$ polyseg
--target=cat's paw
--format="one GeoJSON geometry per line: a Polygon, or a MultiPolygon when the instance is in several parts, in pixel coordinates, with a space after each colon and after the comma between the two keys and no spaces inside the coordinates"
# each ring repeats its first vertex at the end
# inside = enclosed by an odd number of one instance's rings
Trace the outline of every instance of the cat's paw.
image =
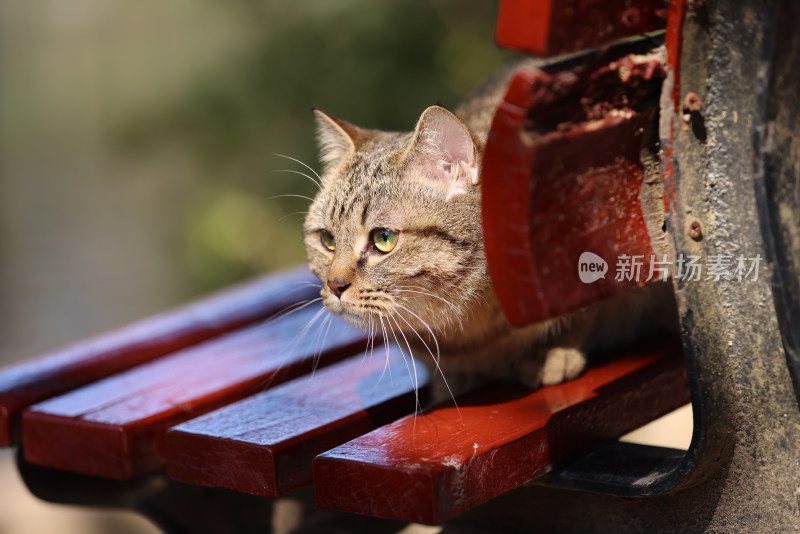
{"type": "Polygon", "coordinates": [[[553,385],[575,378],[583,371],[586,365],[585,355],[580,349],[565,347],[553,347],[551,348],[544,348],[539,352],[535,353],[535,357],[529,357],[522,360],[517,369],[517,379],[525,386],[536,389],[542,386],[553,385]]]}
{"type": "Polygon", "coordinates": [[[574,378],[578,376],[583,370],[586,364],[585,354],[580,350],[575,348],[555,347],[547,350],[544,363],[541,369],[541,385],[555,385],[574,378]]]}

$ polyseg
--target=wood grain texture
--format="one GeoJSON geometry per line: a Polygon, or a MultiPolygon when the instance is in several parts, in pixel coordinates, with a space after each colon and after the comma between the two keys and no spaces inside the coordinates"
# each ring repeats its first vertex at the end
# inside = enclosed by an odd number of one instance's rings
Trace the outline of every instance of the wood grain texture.
{"type": "Polygon", "coordinates": [[[293,304],[317,297],[319,281],[306,269],[300,269],[281,274],[265,277],[230,288],[209,297],[176,309],[150,317],[129,325],[0,369],[0,447],[19,443],[19,421],[22,410],[35,403],[189,346],[270,316],[293,304]]]}
{"type": "Polygon", "coordinates": [[[656,30],[665,25],[665,2],[661,0],[641,0],[634,2],[627,0],[501,0],[496,30],[496,40],[498,45],[525,53],[547,57],[581,50],[609,43],[616,40],[656,30]]]}
{"type": "Polygon", "coordinates": [[[416,410],[419,404],[414,392],[421,391],[423,403],[429,376],[424,367],[411,368],[409,360],[392,344],[387,351],[380,347],[318,371],[313,375],[299,378],[177,426],[168,432],[166,438],[167,472],[172,479],[191,484],[227,488],[254,494],[275,497],[312,483],[311,467],[314,456],[416,410]]]}
{"type": "Polygon", "coordinates": [[[440,406],[416,418],[406,417],[322,454],[314,460],[313,471],[317,506],[382,517],[437,524],[522,484],[605,440],[617,437],[687,403],[689,399],[685,366],[679,343],[675,341],[657,349],[628,356],[588,370],[576,380],[532,392],[522,387],[507,385],[481,390],[458,399],[459,408],[440,406]]]}
{"type": "Polygon", "coordinates": [[[26,459],[31,463],[88,474],[122,479],[163,466],[163,435],[169,427],[307,372],[314,366],[327,365],[363,349],[365,345],[364,333],[333,316],[318,306],[311,306],[276,320],[250,327],[178,352],[33,406],[23,415],[23,442],[26,459]]]}
{"type": "Polygon", "coordinates": [[[663,215],[660,204],[644,203],[658,211],[653,214],[643,214],[643,195],[644,170],[641,158],[646,128],[650,128],[664,71],[659,55],[628,55],[612,60],[592,60],[591,68],[581,65],[553,71],[520,70],[513,77],[493,120],[482,166],[482,211],[488,268],[496,293],[510,322],[520,326],[558,316],[656,279],[660,273],[650,270],[650,259],[656,257],[647,222],[663,215]],[[607,275],[593,283],[583,283],[579,277],[579,259],[584,252],[594,253],[607,261],[607,275]],[[615,268],[621,255],[638,256],[642,264],[639,276],[617,280],[615,268]]]}

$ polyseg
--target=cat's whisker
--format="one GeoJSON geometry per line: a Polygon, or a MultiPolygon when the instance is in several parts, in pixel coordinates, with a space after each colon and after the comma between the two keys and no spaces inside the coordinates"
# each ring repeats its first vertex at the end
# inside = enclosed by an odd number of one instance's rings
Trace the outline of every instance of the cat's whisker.
{"type": "MultiPolygon", "coordinates": [[[[319,325],[313,342],[309,344],[309,347],[318,346],[318,351],[311,353],[312,361],[312,367],[309,375],[312,379],[318,367],[318,364],[321,358],[322,351],[325,345],[325,340],[327,336],[327,330],[325,330],[325,334],[320,343],[320,335],[327,323],[329,328],[332,321],[332,314],[327,313],[319,325]]],[[[312,380],[308,380],[306,383],[305,389],[310,389],[312,380]]],[[[327,309],[323,307],[320,311],[327,312],[327,309]]],[[[311,320],[316,321],[318,317],[317,315],[311,320]]]]}
{"type": "MultiPolygon", "coordinates": [[[[320,346],[320,339],[324,330],[326,324],[330,318],[330,313],[324,315],[315,335],[312,342],[307,345],[311,349],[309,353],[310,353],[312,361],[312,375],[315,367],[314,363],[317,358],[317,352],[316,348],[320,346]]],[[[322,308],[326,311],[328,309],[322,308]]]]}
{"type": "MultiPolygon", "coordinates": [[[[419,381],[417,374],[416,366],[411,347],[401,327],[395,318],[395,322],[402,335],[405,340],[408,347],[414,371],[414,376],[415,406],[413,423],[412,428],[412,440],[416,433],[416,427],[418,415],[424,418],[423,411],[420,400],[419,393],[419,381]]],[[[412,330],[421,339],[431,355],[433,357],[429,347],[425,343],[414,328],[409,324],[409,326],[412,330]]],[[[407,324],[409,323],[402,317],[398,309],[392,313],[390,312],[392,316],[397,315],[407,324]]],[[[444,375],[442,375],[445,383],[444,375]]]]}
{"type": "Polygon", "coordinates": [[[293,349],[308,333],[310,329],[313,325],[327,310],[323,307],[318,310],[306,324],[293,338],[280,352],[286,352],[293,349]]]}
{"type": "MultiPolygon", "coordinates": [[[[412,315],[424,325],[432,337],[436,347],[436,356],[434,360],[437,366],[439,366],[440,356],[440,350],[437,337],[427,322],[425,321],[415,313],[406,307],[398,303],[395,303],[396,306],[406,311],[412,315]]],[[[409,323],[409,327],[416,332],[416,331],[409,323]]],[[[423,339],[420,337],[421,341],[423,339]]]]}
{"type": "Polygon", "coordinates": [[[322,296],[312,299],[291,304],[280,310],[271,316],[262,321],[261,326],[266,326],[282,319],[307,307],[314,303],[322,300],[322,296]]]}
{"type": "Polygon", "coordinates": [[[278,198],[292,197],[305,199],[309,201],[313,202],[312,198],[304,195],[296,194],[283,194],[279,195],[275,195],[270,197],[269,196],[267,200],[272,200],[278,198]]]}
{"type": "MultiPolygon", "coordinates": [[[[423,322],[436,343],[437,355],[434,357],[432,350],[414,326],[409,323],[402,315],[399,310],[395,310],[396,314],[401,318],[418,337],[430,354],[434,362],[436,370],[441,377],[456,410],[460,418],[461,416],[461,412],[453,392],[441,367],[439,362],[440,358],[438,343],[438,340],[431,330],[427,323],[423,322]]],[[[398,304],[399,307],[413,314],[410,310],[398,304]]],[[[418,316],[417,318],[422,321],[418,316]]]]}
{"type": "Polygon", "coordinates": [[[322,289],[322,286],[320,282],[314,282],[306,280],[302,280],[300,281],[295,281],[291,283],[292,288],[286,292],[289,293],[308,287],[312,287],[322,289]]]}
{"type": "Polygon", "coordinates": [[[308,285],[321,287],[322,283],[318,280],[316,281],[306,280],[294,280],[288,282],[288,286],[293,288],[309,286],[308,285]]]}
{"type": "MultiPolygon", "coordinates": [[[[388,314],[385,317],[388,330],[391,334],[395,341],[395,344],[401,355],[406,366],[409,371],[410,376],[410,369],[407,362],[405,353],[400,343],[395,331],[394,327],[389,319],[388,314]]],[[[391,366],[390,368],[390,378],[392,378],[392,384],[393,382],[393,378],[391,375],[391,366]]],[[[388,364],[388,358],[387,360],[387,366],[388,364]]]]}
{"type": "MultiPolygon", "coordinates": [[[[412,331],[419,338],[423,345],[429,353],[437,368],[441,371],[439,368],[439,362],[438,345],[437,348],[437,354],[435,355],[430,347],[424,339],[419,333],[414,326],[409,323],[402,315],[399,310],[395,310],[395,314],[401,318],[405,323],[412,331]]],[[[436,341],[435,335],[434,337],[434,341],[436,341]]],[[[399,323],[397,328],[400,328],[399,323]]]]}
{"type": "MultiPolygon", "coordinates": [[[[398,323],[397,324],[399,330],[405,341],[409,351],[409,357],[411,360],[412,365],[410,367],[406,358],[404,352],[397,336],[395,330],[390,321],[393,317],[390,315],[386,315],[387,323],[391,330],[409,374],[413,381],[415,394],[415,416],[417,410],[421,410],[421,405],[419,399],[419,393],[417,372],[413,356],[413,352],[409,343],[398,323]],[[411,368],[413,366],[413,374],[411,368]]],[[[414,428],[416,423],[416,416],[415,421],[414,428]]]]}
{"type": "MultiPolygon", "coordinates": [[[[461,316],[456,309],[452,314],[442,314],[438,315],[439,321],[446,320],[446,330],[450,330],[453,326],[453,318],[457,321],[458,328],[463,332],[464,330],[464,324],[461,319],[461,316]]],[[[436,297],[436,295],[429,295],[433,297],[436,297]]],[[[407,290],[398,290],[401,291],[409,291],[407,290]]],[[[414,290],[410,292],[415,293],[414,290]]],[[[420,321],[422,320],[420,317],[420,321]]]]}
{"type": "MultiPolygon", "coordinates": [[[[389,366],[388,339],[385,329],[383,325],[383,321],[381,316],[377,315],[378,319],[380,319],[381,327],[381,331],[382,337],[384,341],[384,346],[386,350],[387,357],[386,357],[382,371],[371,391],[372,392],[379,386],[389,366]]],[[[374,340],[370,354],[370,358],[372,358],[372,350],[374,350],[374,340]]],[[[375,324],[376,336],[377,334],[377,321],[375,324]]],[[[391,369],[390,371],[390,379],[391,377],[391,369]]]]}
{"type": "Polygon", "coordinates": [[[370,313],[369,318],[370,335],[369,342],[369,358],[371,362],[374,355],[375,339],[377,335],[377,323],[374,319],[374,315],[370,313]]]}
{"type": "Polygon", "coordinates": [[[307,280],[294,280],[296,281],[289,282],[285,291],[287,295],[306,287],[311,287],[322,288],[322,284],[319,282],[314,282],[307,280]]]}
{"type": "Polygon", "coordinates": [[[388,368],[390,376],[390,382],[391,380],[391,369],[389,365],[389,341],[387,333],[384,324],[382,316],[378,315],[379,320],[380,318],[381,330],[384,341],[384,346],[386,351],[386,355],[385,364],[382,372],[377,382],[375,388],[380,383],[382,379],[385,374],[388,368]]]}
{"type": "Polygon", "coordinates": [[[284,219],[293,215],[297,215],[300,214],[304,215],[308,214],[308,211],[298,211],[296,212],[292,212],[284,215],[277,219],[277,222],[281,222],[284,219]]]}
{"type": "Polygon", "coordinates": [[[320,326],[320,331],[325,327],[325,332],[321,339],[321,343],[318,344],[318,348],[317,352],[314,356],[312,364],[312,368],[311,375],[313,377],[319,365],[321,358],[322,353],[325,346],[325,342],[329,333],[331,325],[334,324],[332,320],[333,316],[332,314],[328,314],[325,318],[320,326]],[[324,326],[327,321],[327,327],[324,326]]]}
{"type": "Polygon", "coordinates": [[[413,356],[413,351],[409,342],[402,328],[397,320],[394,316],[395,314],[390,312],[387,318],[393,320],[398,330],[403,338],[406,345],[409,351],[409,355],[411,360],[414,373],[413,374],[413,378],[415,389],[418,395],[418,383],[419,385],[418,375],[415,363],[413,356]]]}
{"type": "Polygon", "coordinates": [[[370,344],[373,339],[372,326],[372,316],[371,314],[367,316],[368,321],[367,328],[367,339],[366,343],[365,350],[362,356],[360,366],[363,366],[367,359],[369,352],[371,362],[370,344]]]}
{"type": "Polygon", "coordinates": [[[302,172],[294,170],[288,169],[281,169],[277,170],[273,170],[269,172],[277,173],[279,172],[290,173],[300,175],[305,177],[311,181],[320,189],[322,187],[320,182],[312,177],[302,172]]]}
{"type": "Polygon", "coordinates": [[[453,313],[452,315],[449,314],[443,315],[447,322],[448,328],[452,326],[452,322],[455,318],[459,326],[459,330],[464,331],[463,314],[460,308],[444,298],[426,291],[424,287],[420,286],[397,286],[396,288],[392,288],[392,291],[406,291],[413,292],[413,290],[418,290],[420,294],[439,299],[449,306],[453,313]]]}
{"type": "MultiPolygon", "coordinates": [[[[327,310],[323,307],[321,308],[312,316],[301,330],[295,334],[291,340],[278,350],[278,355],[282,358],[293,349],[298,343],[304,339],[314,324],[327,310]]],[[[263,389],[267,389],[275,378],[281,374],[277,371],[281,370],[286,362],[284,360],[270,377],[263,382],[263,389]]],[[[307,302],[301,307],[295,309],[284,315],[284,316],[294,312],[322,298],[307,302]]]]}
{"type": "Polygon", "coordinates": [[[322,289],[322,285],[318,282],[304,281],[299,281],[295,283],[300,287],[315,287],[319,289],[322,289]]]}
{"type": "Polygon", "coordinates": [[[305,163],[300,160],[287,155],[282,154],[278,153],[273,153],[273,155],[291,160],[303,166],[314,174],[321,183],[322,179],[321,176],[311,167],[305,163]]]}
{"type": "MultiPolygon", "coordinates": [[[[447,300],[441,297],[428,292],[416,290],[396,288],[392,288],[392,291],[414,293],[431,297],[440,300],[449,306],[453,312],[457,314],[459,311],[457,307],[453,304],[447,300]]],[[[407,287],[406,285],[402,287],[407,287]]]]}

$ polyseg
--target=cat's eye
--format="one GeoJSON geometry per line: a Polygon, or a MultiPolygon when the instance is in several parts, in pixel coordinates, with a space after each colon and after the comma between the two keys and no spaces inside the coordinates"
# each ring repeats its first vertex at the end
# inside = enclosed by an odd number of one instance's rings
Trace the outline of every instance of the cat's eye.
{"type": "Polygon", "coordinates": [[[320,238],[322,245],[330,251],[335,251],[336,246],[334,238],[331,233],[326,230],[320,230],[320,238]]]}
{"type": "Polygon", "coordinates": [[[372,240],[374,245],[377,250],[383,253],[391,252],[395,247],[398,241],[399,234],[397,232],[385,229],[377,229],[372,232],[372,240]]]}

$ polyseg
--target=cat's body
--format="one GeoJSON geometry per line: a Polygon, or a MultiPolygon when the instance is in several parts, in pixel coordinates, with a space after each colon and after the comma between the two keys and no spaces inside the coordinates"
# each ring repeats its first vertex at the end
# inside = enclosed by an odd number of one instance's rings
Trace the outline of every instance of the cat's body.
{"type": "Polygon", "coordinates": [[[507,67],[464,101],[454,114],[439,106],[429,107],[421,116],[414,131],[401,133],[361,129],[317,110],[323,164],[322,187],[309,209],[304,228],[311,270],[323,281],[322,300],[330,311],[401,346],[410,345],[416,358],[432,365],[436,360],[444,371],[483,379],[513,377],[534,388],[576,377],[584,368],[586,351],[595,341],[598,330],[607,331],[595,318],[616,315],[645,317],[662,313],[665,299],[672,299],[668,287],[649,290],[653,295],[626,296],[556,319],[519,328],[512,327],[504,316],[487,275],[480,211],[480,160],[492,116],[513,70],[507,67]]]}

